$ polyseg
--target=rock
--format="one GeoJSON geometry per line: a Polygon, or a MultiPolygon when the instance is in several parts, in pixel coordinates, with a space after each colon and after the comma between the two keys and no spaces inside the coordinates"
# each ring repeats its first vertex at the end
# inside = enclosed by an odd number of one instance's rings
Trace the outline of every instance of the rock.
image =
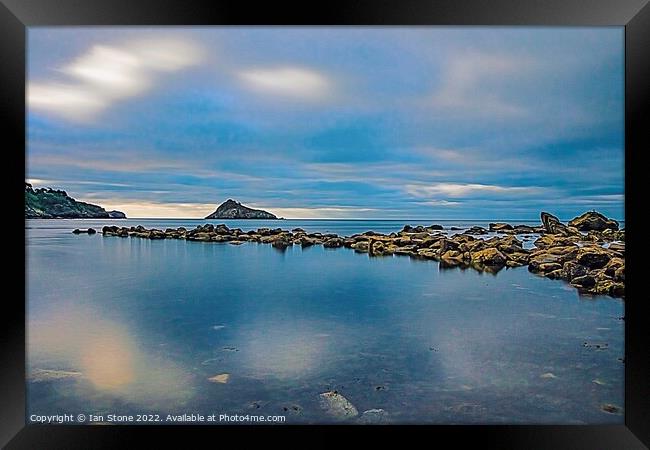
{"type": "Polygon", "coordinates": [[[578,250],[577,258],[577,262],[582,265],[591,269],[598,269],[606,266],[606,264],[611,260],[611,256],[606,250],[599,247],[583,247],[578,250]]]}
{"type": "Polygon", "coordinates": [[[560,220],[555,216],[549,213],[545,212],[541,212],[540,216],[545,232],[549,234],[560,234],[565,235],[569,233],[566,226],[560,222],[560,220]]]}
{"type": "Polygon", "coordinates": [[[617,269],[616,270],[614,275],[614,279],[618,281],[625,281],[625,268],[624,266],[617,269]]]}
{"type": "Polygon", "coordinates": [[[369,241],[365,240],[364,241],[360,241],[356,243],[351,246],[356,252],[363,253],[367,253],[369,250],[369,241]]]}
{"type": "Polygon", "coordinates": [[[620,268],[624,268],[625,262],[623,258],[615,257],[614,257],[605,265],[604,270],[605,268],[605,274],[606,274],[610,277],[614,278],[617,270],[620,268]]]}
{"type": "Polygon", "coordinates": [[[117,234],[119,229],[117,226],[105,226],[102,228],[102,232],[104,235],[117,234]]]}
{"type": "Polygon", "coordinates": [[[277,220],[277,218],[274,214],[261,210],[253,209],[245,206],[231,199],[229,199],[220,205],[212,214],[208,215],[205,219],[268,219],[277,220]]]}
{"type": "Polygon", "coordinates": [[[370,256],[378,256],[383,254],[384,250],[384,246],[383,242],[378,240],[372,239],[371,238],[369,242],[368,251],[370,256]]]}
{"type": "Polygon", "coordinates": [[[602,231],[608,229],[616,231],[618,230],[619,226],[618,222],[612,219],[608,219],[603,215],[595,211],[589,211],[573,219],[569,222],[569,226],[574,227],[580,231],[602,231]]]}
{"type": "Polygon", "coordinates": [[[364,424],[384,424],[389,422],[389,415],[385,410],[381,409],[371,409],[363,412],[359,418],[359,423],[364,424]]]}
{"type": "Polygon", "coordinates": [[[601,406],[601,410],[608,413],[613,414],[615,414],[619,412],[620,410],[620,408],[612,404],[604,404],[601,406]]]}
{"type": "MultiPolygon", "coordinates": [[[[445,228],[441,225],[437,224],[433,224],[428,227],[426,227],[430,230],[442,230],[445,228]]],[[[382,410],[377,410],[380,411],[384,411],[382,410]]],[[[370,410],[373,411],[375,410],[370,410]]]]}
{"type": "Polygon", "coordinates": [[[215,383],[225,384],[229,381],[230,375],[231,374],[225,373],[221,374],[219,374],[212,377],[208,378],[208,381],[215,383]]]}
{"type": "Polygon", "coordinates": [[[537,270],[540,272],[547,273],[556,271],[562,269],[562,264],[555,262],[551,262],[547,263],[542,263],[537,266],[537,270]]]}
{"type": "Polygon", "coordinates": [[[108,212],[108,216],[109,218],[118,219],[125,219],[127,218],[124,212],[113,210],[108,212]]]}
{"type": "Polygon", "coordinates": [[[507,258],[500,251],[495,248],[489,248],[471,253],[471,262],[488,266],[501,266],[506,264],[507,258]]]}
{"type": "Polygon", "coordinates": [[[287,239],[286,238],[282,238],[280,239],[276,239],[272,241],[272,246],[277,249],[284,250],[288,247],[293,245],[293,243],[287,239]]]}
{"type": "Polygon", "coordinates": [[[581,276],[575,277],[571,279],[571,283],[572,285],[576,285],[585,288],[590,288],[594,286],[595,286],[596,282],[595,278],[593,276],[589,275],[585,275],[581,276]]]}
{"type": "Polygon", "coordinates": [[[343,239],[342,239],[338,237],[333,237],[323,242],[323,247],[328,248],[338,248],[343,246],[343,239]]]}
{"type": "Polygon", "coordinates": [[[622,255],[626,254],[625,253],[625,243],[621,242],[611,242],[613,243],[609,244],[608,249],[621,254],[622,255]]]}
{"type": "Polygon", "coordinates": [[[323,409],[332,417],[339,420],[345,420],[358,416],[358,412],[356,408],[347,398],[335,391],[331,391],[319,394],[320,404],[323,409]]]}
{"type": "Polygon", "coordinates": [[[586,267],[579,264],[574,261],[568,261],[564,263],[563,269],[566,275],[566,280],[570,281],[574,278],[580,277],[585,275],[588,273],[588,269],[586,267]]]}
{"type": "Polygon", "coordinates": [[[515,225],[513,229],[516,235],[517,234],[530,234],[534,233],[538,231],[533,227],[525,225],[515,225]]]}
{"type": "Polygon", "coordinates": [[[453,250],[449,250],[440,256],[440,260],[441,266],[446,267],[453,267],[461,265],[465,263],[465,258],[463,253],[453,250]]]}
{"type": "Polygon", "coordinates": [[[74,234],[80,234],[83,232],[79,229],[75,229],[71,232],[74,234]]]}
{"type": "Polygon", "coordinates": [[[464,234],[475,235],[483,235],[489,233],[487,232],[489,231],[482,227],[478,226],[472,226],[471,228],[467,229],[464,233],[464,234]]]}
{"type": "Polygon", "coordinates": [[[489,223],[489,231],[497,232],[502,231],[509,231],[514,229],[515,228],[511,225],[506,223],[489,223]]]}
{"type": "Polygon", "coordinates": [[[92,235],[92,234],[96,234],[98,232],[93,228],[88,228],[87,230],[87,234],[92,235]]]}
{"type": "Polygon", "coordinates": [[[319,242],[315,239],[307,236],[303,236],[298,240],[302,248],[313,246],[319,242]]]}

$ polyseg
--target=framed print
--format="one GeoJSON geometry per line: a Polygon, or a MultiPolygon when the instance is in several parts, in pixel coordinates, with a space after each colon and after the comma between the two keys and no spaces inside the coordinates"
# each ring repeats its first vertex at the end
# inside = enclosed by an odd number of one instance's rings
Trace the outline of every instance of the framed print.
{"type": "Polygon", "coordinates": [[[135,437],[164,440],[255,433],[308,440],[321,433],[351,432],[381,436],[394,432],[419,433],[502,448],[644,448],[648,443],[647,333],[638,277],[639,208],[632,203],[641,187],[637,172],[647,141],[647,94],[650,9],[644,1],[544,2],[331,2],[318,8],[278,9],[276,4],[256,9],[232,2],[4,2],[2,9],[3,98],[8,126],[13,229],[24,229],[24,246],[14,238],[15,283],[7,299],[1,442],[9,448],[114,448],[135,437]]]}

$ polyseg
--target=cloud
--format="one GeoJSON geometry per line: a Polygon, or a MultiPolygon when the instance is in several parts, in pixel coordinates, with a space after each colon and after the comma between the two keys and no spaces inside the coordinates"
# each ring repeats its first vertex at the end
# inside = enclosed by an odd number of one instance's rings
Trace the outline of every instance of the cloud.
{"type": "Polygon", "coordinates": [[[457,206],[462,204],[463,203],[457,201],[439,200],[431,200],[429,201],[419,202],[419,204],[430,206],[457,206]]]}
{"type": "Polygon", "coordinates": [[[122,183],[115,183],[102,181],[82,180],[57,180],[47,179],[27,178],[26,182],[35,186],[40,186],[53,187],[57,185],[63,184],[72,185],[84,185],[99,186],[122,187],[132,187],[132,184],[122,183]]]}
{"type": "Polygon", "coordinates": [[[533,63],[529,58],[518,58],[508,55],[472,52],[462,55],[454,56],[445,67],[441,84],[439,90],[434,94],[432,103],[434,107],[447,112],[454,111],[473,116],[506,118],[526,115],[526,111],[523,107],[507,101],[498,94],[497,88],[525,70],[530,70],[533,63]]]}
{"type": "Polygon", "coordinates": [[[154,39],[150,38],[131,42],[118,46],[94,45],[88,51],[57,70],[67,80],[63,82],[30,82],[27,89],[27,101],[30,109],[45,111],[73,121],[91,121],[117,101],[130,97],[139,95],[151,89],[159,79],[160,73],[168,73],[184,69],[198,64],[203,59],[203,51],[199,46],[191,41],[179,38],[154,39]]]}
{"type": "Polygon", "coordinates": [[[103,207],[107,210],[118,210],[123,212],[130,218],[204,218],[215,210],[217,205],[213,204],[191,203],[180,203],[148,201],[144,199],[140,200],[134,200],[119,198],[106,198],[84,197],[77,200],[99,205],[103,207]]]}
{"type": "Polygon", "coordinates": [[[373,208],[367,208],[352,206],[314,207],[310,208],[303,208],[291,207],[283,208],[263,207],[251,204],[251,206],[272,212],[279,217],[298,219],[315,219],[338,218],[362,218],[363,213],[375,212],[380,210],[373,208]]]}
{"type": "Polygon", "coordinates": [[[436,196],[444,196],[456,198],[463,198],[478,194],[527,194],[540,192],[542,189],[538,187],[510,187],[495,185],[468,183],[436,183],[431,185],[417,184],[409,184],[405,186],[406,192],[415,197],[424,198],[436,196]]]}
{"type": "Polygon", "coordinates": [[[288,66],[288,67],[243,70],[239,72],[239,78],[248,86],[261,93],[308,100],[316,100],[324,98],[327,94],[331,93],[332,87],[331,81],[324,75],[314,70],[305,68],[288,66]]]}

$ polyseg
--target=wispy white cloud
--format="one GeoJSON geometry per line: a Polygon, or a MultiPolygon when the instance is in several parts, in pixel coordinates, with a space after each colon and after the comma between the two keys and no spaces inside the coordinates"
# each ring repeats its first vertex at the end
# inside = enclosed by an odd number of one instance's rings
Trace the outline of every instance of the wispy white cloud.
{"type": "Polygon", "coordinates": [[[462,204],[462,203],[458,201],[438,200],[428,200],[430,201],[418,202],[418,204],[420,204],[430,206],[442,206],[447,207],[458,206],[462,204]]]}
{"type": "Polygon", "coordinates": [[[101,181],[81,180],[59,180],[47,179],[27,178],[26,182],[31,184],[34,186],[43,186],[52,187],[56,185],[66,184],[67,185],[84,185],[99,186],[122,187],[129,187],[133,186],[132,184],[122,183],[118,183],[101,181]]]}
{"type": "Polygon", "coordinates": [[[405,191],[409,194],[418,198],[426,198],[438,196],[442,196],[456,198],[461,198],[479,194],[521,194],[540,193],[544,189],[539,187],[514,187],[495,185],[468,183],[436,183],[432,184],[406,184],[405,191]]]}
{"type": "Polygon", "coordinates": [[[166,38],[156,39],[151,38],[126,43],[120,46],[94,45],[88,51],[56,71],[64,76],[65,81],[38,81],[30,82],[27,89],[27,101],[30,109],[41,110],[74,121],[91,121],[117,101],[144,93],[153,87],[158,80],[161,73],[178,71],[198,64],[203,59],[203,50],[195,42],[180,38],[166,38]]]}
{"type": "Polygon", "coordinates": [[[245,85],[263,94],[269,94],[307,100],[317,100],[325,98],[333,91],[333,83],[326,75],[315,70],[302,67],[287,66],[285,67],[247,69],[239,72],[238,75],[245,85]]]}

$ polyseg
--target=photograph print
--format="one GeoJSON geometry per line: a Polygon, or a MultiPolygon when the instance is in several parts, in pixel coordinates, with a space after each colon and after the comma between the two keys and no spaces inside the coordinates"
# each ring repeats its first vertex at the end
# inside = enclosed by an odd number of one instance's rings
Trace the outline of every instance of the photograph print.
{"type": "Polygon", "coordinates": [[[27,37],[25,221],[26,235],[26,423],[107,425],[490,424],[624,424],[625,302],[624,27],[218,27],[104,27],[28,27],[27,37]]]}

